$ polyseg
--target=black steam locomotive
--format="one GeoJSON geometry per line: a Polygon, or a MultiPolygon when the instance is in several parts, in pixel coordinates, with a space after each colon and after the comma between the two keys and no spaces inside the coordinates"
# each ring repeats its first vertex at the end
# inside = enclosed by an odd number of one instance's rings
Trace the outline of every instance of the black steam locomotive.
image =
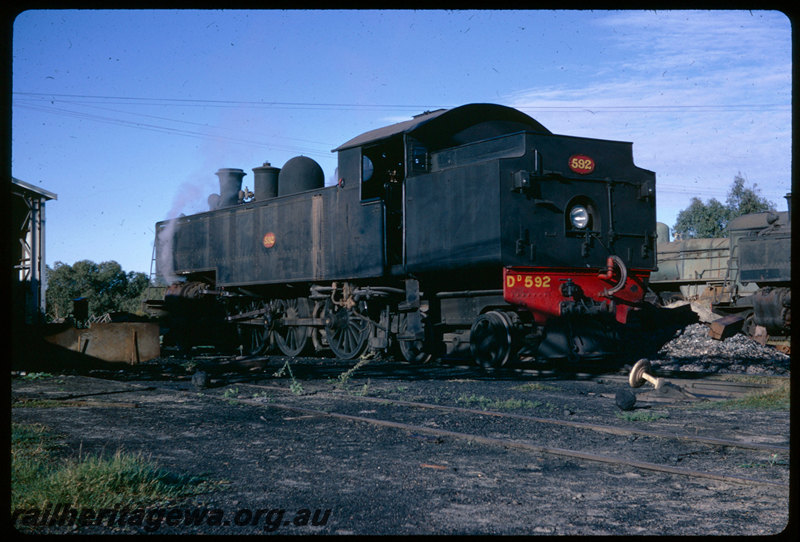
{"type": "Polygon", "coordinates": [[[212,322],[224,322],[237,331],[246,352],[254,354],[274,345],[287,357],[328,350],[341,359],[358,358],[366,349],[385,350],[397,345],[404,358],[415,363],[432,357],[470,353],[480,364],[497,367],[518,356],[579,359],[605,356],[619,350],[619,332],[630,323],[644,297],[650,272],[655,268],[655,174],[633,164],[631,143],[557,135],[517,109],[491,104],[472,104],[420,114],[410,120],[364,133],[333,150],[338,153],[338,183],[325,188],[322,168],[308,157],[294,157],[280,169],[267,165],[254,168],[254,193],[242,189],[243,169],[219,169],[220,194],[209,196],[209,211],[157,223],[157,270],[169,283],[163,306],[171,314],[173,335],[186,344],[208,339],[212,322]]]}
{"type": "MultiPolygon", "coordinates": [[[[734,218],[728,225],[728,238],[690,239],[657,243],[658,270],[650,276],[650,287],[665,301],[680,299],[698,300],[708,305],[719,315],[737,314],[744,318],[743,330],[747,334],[754,334],[756,326],[762,326],[773,337],[788,337],[791,332],[791,194],[786,194],[788,211],[780,212],[769,211],[748,214],[734,218]]],[[[666,225],[658,223],[662,239],[669,239],[669,231],[666,225]]]]}
{"type": "Polygon", "coordinates": [[[744,216],[732,220],[729,225],[730,236],[733,249],[732,259],[738,260],[738,280],[744,285],[754,283],[758,288],[749,299],[744,296],[734,296],[730,303],[720,302],[714,308],[730,311],[732,307],[736,309],[752,306],[753,312],[746,324],[764,326],[770,333],[789,336],[791,332],[791,194],[787,194],[789,211],[780,213],[770,212],[744,216]]]}

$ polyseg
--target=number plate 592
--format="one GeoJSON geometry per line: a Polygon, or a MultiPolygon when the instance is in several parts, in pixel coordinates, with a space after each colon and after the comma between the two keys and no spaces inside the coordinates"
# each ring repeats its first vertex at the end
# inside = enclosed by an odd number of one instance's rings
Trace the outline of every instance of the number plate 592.
{"type": "Polygon", "coordinates": [[[584,155],[574,155],[569,158],[568,164],[571,170],[579,174],[588,174],[595,170],[595,161],[591,157],[584,155]]]}
{"type": "Polygon", "coordinates": [[[508,288],[512,288],[520,286],[527,288],[546,288],[550,287],[551,281],[551,277],[538,275],[537,276],[527,275],[516,275],[510,274],[506,276],[506,285],[508,288]]]}

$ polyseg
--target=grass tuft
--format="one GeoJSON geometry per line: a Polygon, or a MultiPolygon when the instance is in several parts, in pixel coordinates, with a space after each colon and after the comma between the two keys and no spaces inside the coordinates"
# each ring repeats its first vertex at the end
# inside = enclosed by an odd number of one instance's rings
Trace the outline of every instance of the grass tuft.
{"type": "Polygon", "coordinates": [[[520,391],[557,391],[561,388],[552,385],[535,382],[530,382],[513,387],[512,389],[520,391]]]}
{"type": "Polygon", "coordinates": [[[533,408],[542,405],[538,401],[535,403],[529,400],[511,399],[502,400],[496,399],[491,399],[484,396],[469,395],[463,394],[457,399],[457,403],[461,403],[470,407],[474,406],[482,410],[511,410],[523,408],[533,408]]]}
{"type": "Polygon", "coordinates": [[[141,454],[131,454],[119,450],[110,457],[90,456],[79,456],[75,458],[58,457],[56,452],[60,446],[55,436],[49,433],[43,425],[12,424],[12,448],[11,509],[36,508],[42,509],[47,505],[68,504],[75,508],[110,508],[116,506],[140,506],[168,502],[212,490],[217,485],[201,477],[174,474],[158,467],[141,454]]]}
{"type": "Polygon", "coordinates": [[[637,410],[630,412],[617,412],[617,418],[627,421],[637,421],[652,422],[661,419],[669,418],[669,412],[663,412],[643,410],[637,410]]]}
{"type": "Polygon", "coordinates": [[[698,403],[695,408],[704,409],[735,410],[764,410],[768,411],[789,410],[790,406],[790,382],[783,380],[770,389],[731,399],[698,403]]]}

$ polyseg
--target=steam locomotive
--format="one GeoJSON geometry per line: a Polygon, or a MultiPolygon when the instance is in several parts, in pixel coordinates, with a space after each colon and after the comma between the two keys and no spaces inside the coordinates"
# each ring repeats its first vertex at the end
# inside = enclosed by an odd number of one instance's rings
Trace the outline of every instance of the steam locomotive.
{"type": "Polygon", "coordinates": [[[245,170],[227,167],[218,171],[220,193],[209,196],[209,211],[156,223],[156,272],[169,283],[164,300],[176,341],[186,344],[209,339],[212,324],[228,324],[246,353],[258,354],[273,346],[287,356],[329,351],[340,359],[354,359],[369,349],[381,351],[396,347],[407,361],[422,362],[432,357],[470,355],[483,366],[499,366],[519,357],[578,360],[600,358],[620,351],[623,331],[635,320],[656,263],[655,173],[633,165],[632,143],[553,134],[530,116],[513,108],[491,104],[472,104],[422,113],[407,121],[363,133],[338,147],[338,183],[325,187],[322,168],[309,157],[293,157],[280,169],[269,164],[253,168],[254,191],[241,189],[245,170]]]}
{"type": "Polygon", "coordinates": [[[658,270],[650,276],[650,288],[665,301],[684,299],[705,301],[714,312],[722,315],[737,314],[744,318],[743,331],[752,336],[756,326],[762,326],[773,337],[789,337],[791,333],[791,193],[786,195],[788,211],[778,212],[771,211],[748,214],[734,218],[728,225],[728,238],[688,239],[669,242],[669,228],[658,222],[659,238],[665,241],[657,243],[658,270]]]}

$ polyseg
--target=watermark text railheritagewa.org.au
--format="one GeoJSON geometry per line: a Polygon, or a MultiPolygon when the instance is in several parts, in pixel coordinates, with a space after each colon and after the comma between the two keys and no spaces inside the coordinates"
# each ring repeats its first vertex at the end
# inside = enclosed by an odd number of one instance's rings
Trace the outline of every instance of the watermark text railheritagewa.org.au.
{"type": "Polygon", "coordinates": [[[305,508],[290,512],[282,508],[239,509],[232,515],[219,508],[160,508],[105,508],[101,509],[81,508],[74,508],[67,504],[57,504],[40,508],[22,508],[14,510],[12,514],[12,525],[16,527],[76,527],[91,526],[120,527],[128,526],[140,527],[149,532],[155,532],[163,526],[176,527],[196,527],[200,526],[221,527],[259,527],[268,533],[283,528],[321,527],[326,525],[330,517],[331,509],[317,509],[313,510],[305,508]]]}

